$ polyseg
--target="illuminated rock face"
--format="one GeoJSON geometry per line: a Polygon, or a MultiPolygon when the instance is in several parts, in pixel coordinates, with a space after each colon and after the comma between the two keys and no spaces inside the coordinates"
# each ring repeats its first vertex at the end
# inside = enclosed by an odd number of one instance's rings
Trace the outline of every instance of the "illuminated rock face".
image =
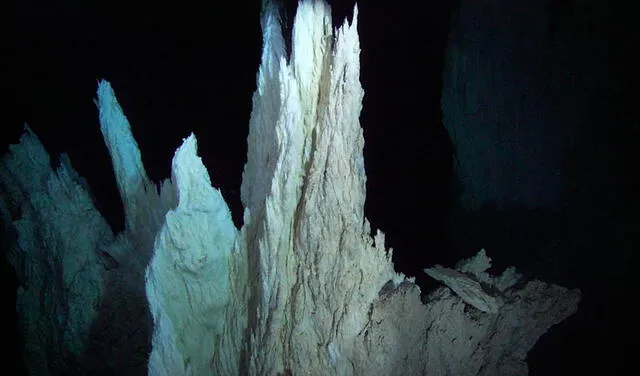
{"type": "Polygon", "coordinates": [[[196,136],[188,136],[174,155],[171,178],[157,186],[148,179],[127,120],[108,82],[99,83],[97,103],[103,132],[125,208],[125,230],[115,237],[92,203],[88,188],[66,162],[51,172],[46,151],[29,130],[1,163],[4,231],[18,236],[7,254],[21,280],[18,303],[25,342],[26,362],[34,374],[69,374],[236,375],[392,375],[526,375],[526,355],[541,334],[576,310],[580,294],[535,280],[515,285],[513,269],[497,279],[485,273],[490,261],[484,253],[447,271],[448,282],[467,289],[439,288],[421,300],[418,286],[395,271],[381,231],[373,237],[363,209],[365,200],[364,139],[358,120],[363,94],[359,81],[359,49],[356,8],[352,22],[333,32],[329,7],[321,2],[301,2],[294,24],[291,58],[287,61],[276,11],[267,4],[262,19],[264,46],[250,123],[249,146],[242,187],[244,226],[235,229],[227,206],[197,154],[196,136]],[[478,311],[478,299],[499,303],[478,311]]]}

